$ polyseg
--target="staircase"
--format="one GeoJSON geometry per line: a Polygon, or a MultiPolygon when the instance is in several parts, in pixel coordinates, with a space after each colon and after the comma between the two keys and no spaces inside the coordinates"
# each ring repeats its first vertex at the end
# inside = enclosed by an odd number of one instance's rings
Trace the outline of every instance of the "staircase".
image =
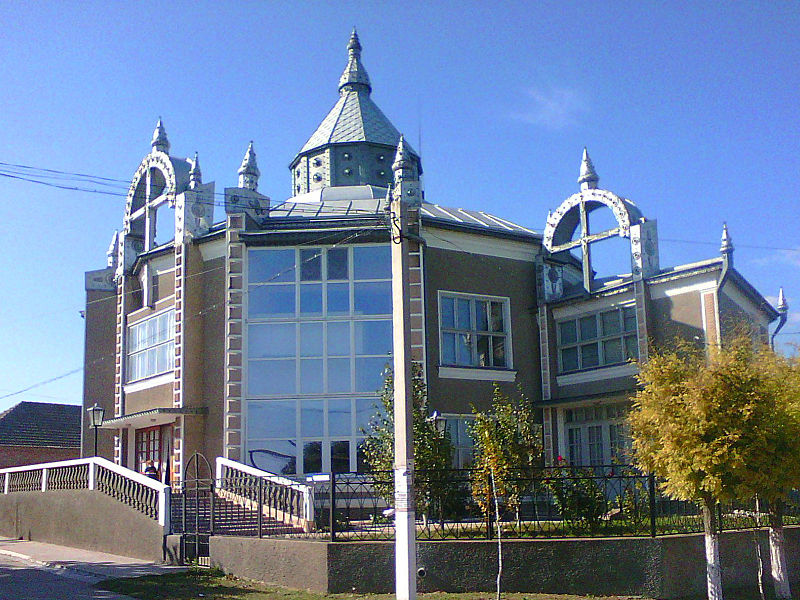
{"type": "Polygon", "coordinates": [[[304,529],[286,524],[265,514],[262,515],[260,533],[259,528],[258,509],[249,507],[244,503],[220,496],[217,492],[213,492],[214,518],[212,528],[211,517],[212,492],[207,490],[199,492],[173,493],[171,506],[172,512],[172,533],[183,534],[250,536],[273,536],[296,535],[304,533],[304,529]]]}

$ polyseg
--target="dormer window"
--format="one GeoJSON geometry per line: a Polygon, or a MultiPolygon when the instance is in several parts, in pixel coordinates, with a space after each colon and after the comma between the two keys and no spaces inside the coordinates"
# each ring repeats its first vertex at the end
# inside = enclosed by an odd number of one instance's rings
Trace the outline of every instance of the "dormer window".
{"type": "Polygon", "coordinates": [[[322,166],[322,162],[321,158],[318,157],[313,160],[313,164],[315,167],[319,167],[322,166]]]}
{"type": "Polygon", "coordinates": [[[315,173],[317,174],[314,174],[313,179],[315,182],[319,182],[322,181],[322,177],[319,173],[315,173]]]}
{"type": "Polygon", "coordinates": [[[384,162],[385,160],[385,155],[381,154],[377,156],[377,161],[380,162],[384,162]]]}
{"type": "Polygon", "coordinates": [[[344,174],[347,176],[351,176],[352,174],[352,170],[351,168],[348,168],[344,169],[344,174]]]}
{"type": "Polygon", "coordinates": [[[558,322],[559,352],[560,373],[565,373],[624,363],[631,359],[638,359],[638,340],[636,332],[636,320],[635,307],[629,306],[587,315],[558,322]]]}
{"type": "Polygon", "coordinates": [[[344,160],[345,160],[349,161],[352,157],[350,153],[349,152],[345,152],[342,156],[344,160]]]}

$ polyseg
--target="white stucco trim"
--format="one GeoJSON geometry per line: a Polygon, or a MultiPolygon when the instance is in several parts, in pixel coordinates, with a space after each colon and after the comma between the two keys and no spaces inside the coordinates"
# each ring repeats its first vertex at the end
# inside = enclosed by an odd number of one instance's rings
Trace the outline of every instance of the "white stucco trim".
{"type": "Polygon", "coordinates": [[[533,242],[529,243],[492,237],[423,226],[420,234],[427,246],[452,251],[457,251],[469,253],[530,262],[534,262],[536,256],[540,250],[533,242]]]}
{"type": "Polygon", "coordinates": [[[512,382],[516,380],[517,370],[512,370],[491,369],[483,368],[473,368],[451,367],[440,366],[438,369],[440,378],[485,381],[512,382]]]}
{"type": "Polygon", "coordinates": [[[560,306],[553,308],[553,317],[555,321],[578,316],[587,315],[612,308],[620,308],[626,306],[633,306],[635,302],[634,293],[631,291],[618,295],[598,298],[583,302],[577,301],[564,306],[560,306]]]}
{"type": "Polygon", "coordinates": [[[700,293],[712,291],[716,288],[718,271],[695,276],[689,279],[690,283],[683,282],[683,285],[672,287],[673,282],[669,281],[649,285],[650,299],[658,299],[682,295],[692,293],[700,293]]]}
{"type": "Polygon", "coordinates": [[[174,380],[174,372],[171,370],[160,375],[123,385],[123,389],[126,394],[156,387],[168,383],[172,383],[174,380]]]}
{"type": "Polygon", "coordinates": [[[637,363],[627,363],[625,364],[608,367],[602,367],[590,370],[580,372],[557,376],[557,384],[560,386],[599,381],[607,379],[634,375],[639,372],[637,363]]]}
{"type": "Polygon", "coordinates": [[[209,242],[201,243],[198,245],[203,261],[208,261],[217,258],[225,257],[226,240],[222,237],[209,242]]]}

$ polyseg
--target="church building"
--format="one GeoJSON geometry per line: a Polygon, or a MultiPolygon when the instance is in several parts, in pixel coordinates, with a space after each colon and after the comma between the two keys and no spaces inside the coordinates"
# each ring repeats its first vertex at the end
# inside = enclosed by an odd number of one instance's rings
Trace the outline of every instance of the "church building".
{"type": "Polygon", "coordinates": [[[190,455],[221,456],[285,476],[364,470],[360,449],[392,351],[392,301],[388,201],[399,196],[409,205],[412,234],[410,281],[412,356],[423,368],[431,408],[444,416],[456,449],[456,466],[468,466],[472,453],[467,428],[473,407],[488,408],[495,383],[511,394],[518,387],[541,411],[548,462],[560,454],[576,464],[608,464],[626,444],[622,419],[635,386],[636,359],[645,359],[653,345],[675,334],[719,344],[727,315],[740,315],[763,332],[787,307],[774,308],[733,268],[733,248],[726,234],[721,257],[668,269],[659,267],[657,227],[634,203],[597,187],[598,178],[585,152],[580,174],[580,189],[547,218],[543,232],[488,213],[440,205],[422,189],[422,159],[373,101],[371,83],[361,59],[362,46],[354,30],[347,46],[347,63],[338,83],[338,100],[290,161],[291,198],[277,203],[261,191],[254,142],[247,147],[235,185],[218,192],[214,182],[204,183],[198,158],[172,157],[164,123],[159,119],[149,150],[133,175],[120,231],[112,239],[105,268],[86,273],[87,302],[84,404],[105,406],[101,454],[139,472],[152,459],[163,482],[180,482],[190,455]],[[592,269],[590,245],[612,236],[630,240],[631,274],[599,279],[592,269]],[[591,234],[588,220],[594,210],[611,210],[617,227],[591,234]]]}

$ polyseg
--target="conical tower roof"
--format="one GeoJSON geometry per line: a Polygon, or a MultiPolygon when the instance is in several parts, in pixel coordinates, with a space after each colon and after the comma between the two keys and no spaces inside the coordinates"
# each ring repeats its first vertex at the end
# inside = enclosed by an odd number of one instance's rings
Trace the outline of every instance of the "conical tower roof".
{"type": "Polygon", "coordinates": [[[361,62],[361,45],[355,29],[348,42],[348,61],[339,83],[339,99],[331,110],[301,149],[299,155],[329,144],[356,142],[367,142],[396,147],[400,136],[399,132],[370,97],[372,88],[366,70],[361,62]]]}

